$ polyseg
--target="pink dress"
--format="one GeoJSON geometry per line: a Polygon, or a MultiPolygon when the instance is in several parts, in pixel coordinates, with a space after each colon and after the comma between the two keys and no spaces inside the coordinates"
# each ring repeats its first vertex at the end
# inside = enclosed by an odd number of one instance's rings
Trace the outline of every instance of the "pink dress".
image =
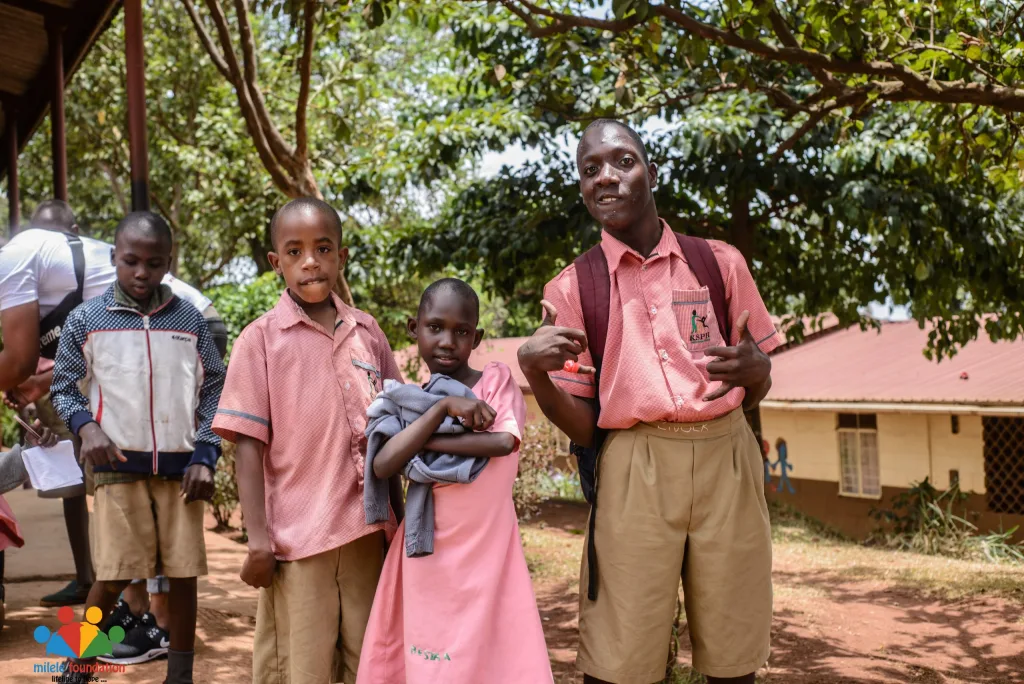
{"type": "Polygon", "coordinates": [[[11,508],[2,495],[0,495],[0,552],[11,546],[21,548],[24,544],[24,540],[21,535],[18,525],[11,508]]]}
{"type": "MultiPolygon", "coordinates": [[[[434,554],[425,557],[407,558],[404,546],[404,521],[392,541],[377,589],[359,663],[357,684],[419,684],[433,682],[448,684],[550,684],[553,680],[542,627],[521,542],[511,491],[518,469],[518,448],[509,456],[493,458],[471,484],[434,486],[435,526],[434,554]]],[[[491,432],[508,432],[521,441],[526,412],[525,400],[508,367],[500,363],[489,363],[472,392],[498,412],[491,432]]]]}

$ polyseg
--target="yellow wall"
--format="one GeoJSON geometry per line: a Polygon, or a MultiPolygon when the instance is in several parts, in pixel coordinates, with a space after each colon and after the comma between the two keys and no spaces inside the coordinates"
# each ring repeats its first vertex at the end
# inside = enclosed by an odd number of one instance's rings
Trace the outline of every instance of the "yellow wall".
{"type": "MultiPolygon", "coordinates": [[[[881,485],[891,487],[905,487],[928,476],[933,484],[942,490],[949,486],[949,470],[959,470],[961,490],[969,492],[984,493],[984,466],[981,416],[960,416],[960,433],[952,435],[950,414],[892,413],[877,413],[878,443],[881,485]]],[[[774,446],[777,437],[785,438],[788,446],[788,461],[795,468],[788,474],[793,478],[839,482],[838,439],[836,433],[836,413],[825,411],[761,409],[762,433],[772,447],[770,457],[773,462],[777,457],[774,446]]]]}

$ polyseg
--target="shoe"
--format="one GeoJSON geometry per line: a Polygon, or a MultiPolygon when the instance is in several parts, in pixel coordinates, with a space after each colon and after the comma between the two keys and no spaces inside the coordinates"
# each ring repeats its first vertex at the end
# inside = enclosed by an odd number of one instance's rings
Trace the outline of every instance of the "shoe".
{"type": "Polygon", "coordinates": [[[152,613],[145,613],[139,620],[137,626],[127,633],[122,643],[112,645],[112,654],[107,656],[98,656],[99,661],[110,664],[129,665],[144,663],[167,655],[170,644],[169,639],[169,633],[158,626],[152,613]]]}
{"type": "Polygon", "coordinates": [[[44,607],[56,607],[77,605],[81,605],[85,604],[92,585],[83,586],[79,586],[76,580],[72,580],[68,585],[59,591],[43,597],[40,601],[40,605],[44,607]]]}
{"type": "Polygon", "coordinates": [[[120,597],[114,608],[101,625],[100,630],[104,633],[108,633],[111,627],[116,625],[121,626],[126,635],[139,624],[140,618],[133,614],[125,600],[120,597]]]}

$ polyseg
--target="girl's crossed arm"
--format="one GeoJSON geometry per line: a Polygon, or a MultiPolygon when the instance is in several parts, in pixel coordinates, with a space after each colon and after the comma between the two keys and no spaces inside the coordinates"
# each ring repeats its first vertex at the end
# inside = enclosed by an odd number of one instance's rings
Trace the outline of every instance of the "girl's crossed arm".
{"type": "Polygon", "coordinates": [[[401,471],[408,461],[425,449],[465,456],[503,456],[515,449],[515,438],[505,433],[482,433],[493,425],[497,413],[483,401],[458,397],[446,397],[437,403],[400,433],[386,442],[373,461],[373,471],[378,478],[388,478],[401,471]],[[434,433],[447,416],[461,420],[466,429],[479,432],[451,437],[435,437],[434,433]],[[512,446],[503,451],[508,444],[512,446]]]}

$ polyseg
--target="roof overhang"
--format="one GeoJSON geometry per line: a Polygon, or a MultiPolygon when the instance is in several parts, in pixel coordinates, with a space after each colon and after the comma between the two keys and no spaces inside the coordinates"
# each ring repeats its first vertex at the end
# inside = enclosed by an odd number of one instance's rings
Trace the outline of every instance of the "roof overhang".
{"type": "MultiPolygon", "coordinates": [[[[52,89],[48,54],[47,22],[58,22],[63,28],[64,86],[68,83],[99,36],[108,27],[122,0],[59,0],[52,2],[37,0],[0,0],[0,34],[8,39],[0,42],[0,98],[15,104],[18,133],[18,150],[22,151],[49,111],[52,89]]],[[[7,154],[0,154],[0,177],[6,177],[8,161],[7,154]]],[[[0,110],[0,135],[6,128],[5,114],[0,110]]]]}
{"type": "Polygon", "coordinates": [[[760,407],[769,409],[836,412],[905,413],[1007,416],[1024,416],[1024,405],[986,405],[962,403],[924,403],[878,402],[828,401],[800,401],[762,400],[760,407]]]}

